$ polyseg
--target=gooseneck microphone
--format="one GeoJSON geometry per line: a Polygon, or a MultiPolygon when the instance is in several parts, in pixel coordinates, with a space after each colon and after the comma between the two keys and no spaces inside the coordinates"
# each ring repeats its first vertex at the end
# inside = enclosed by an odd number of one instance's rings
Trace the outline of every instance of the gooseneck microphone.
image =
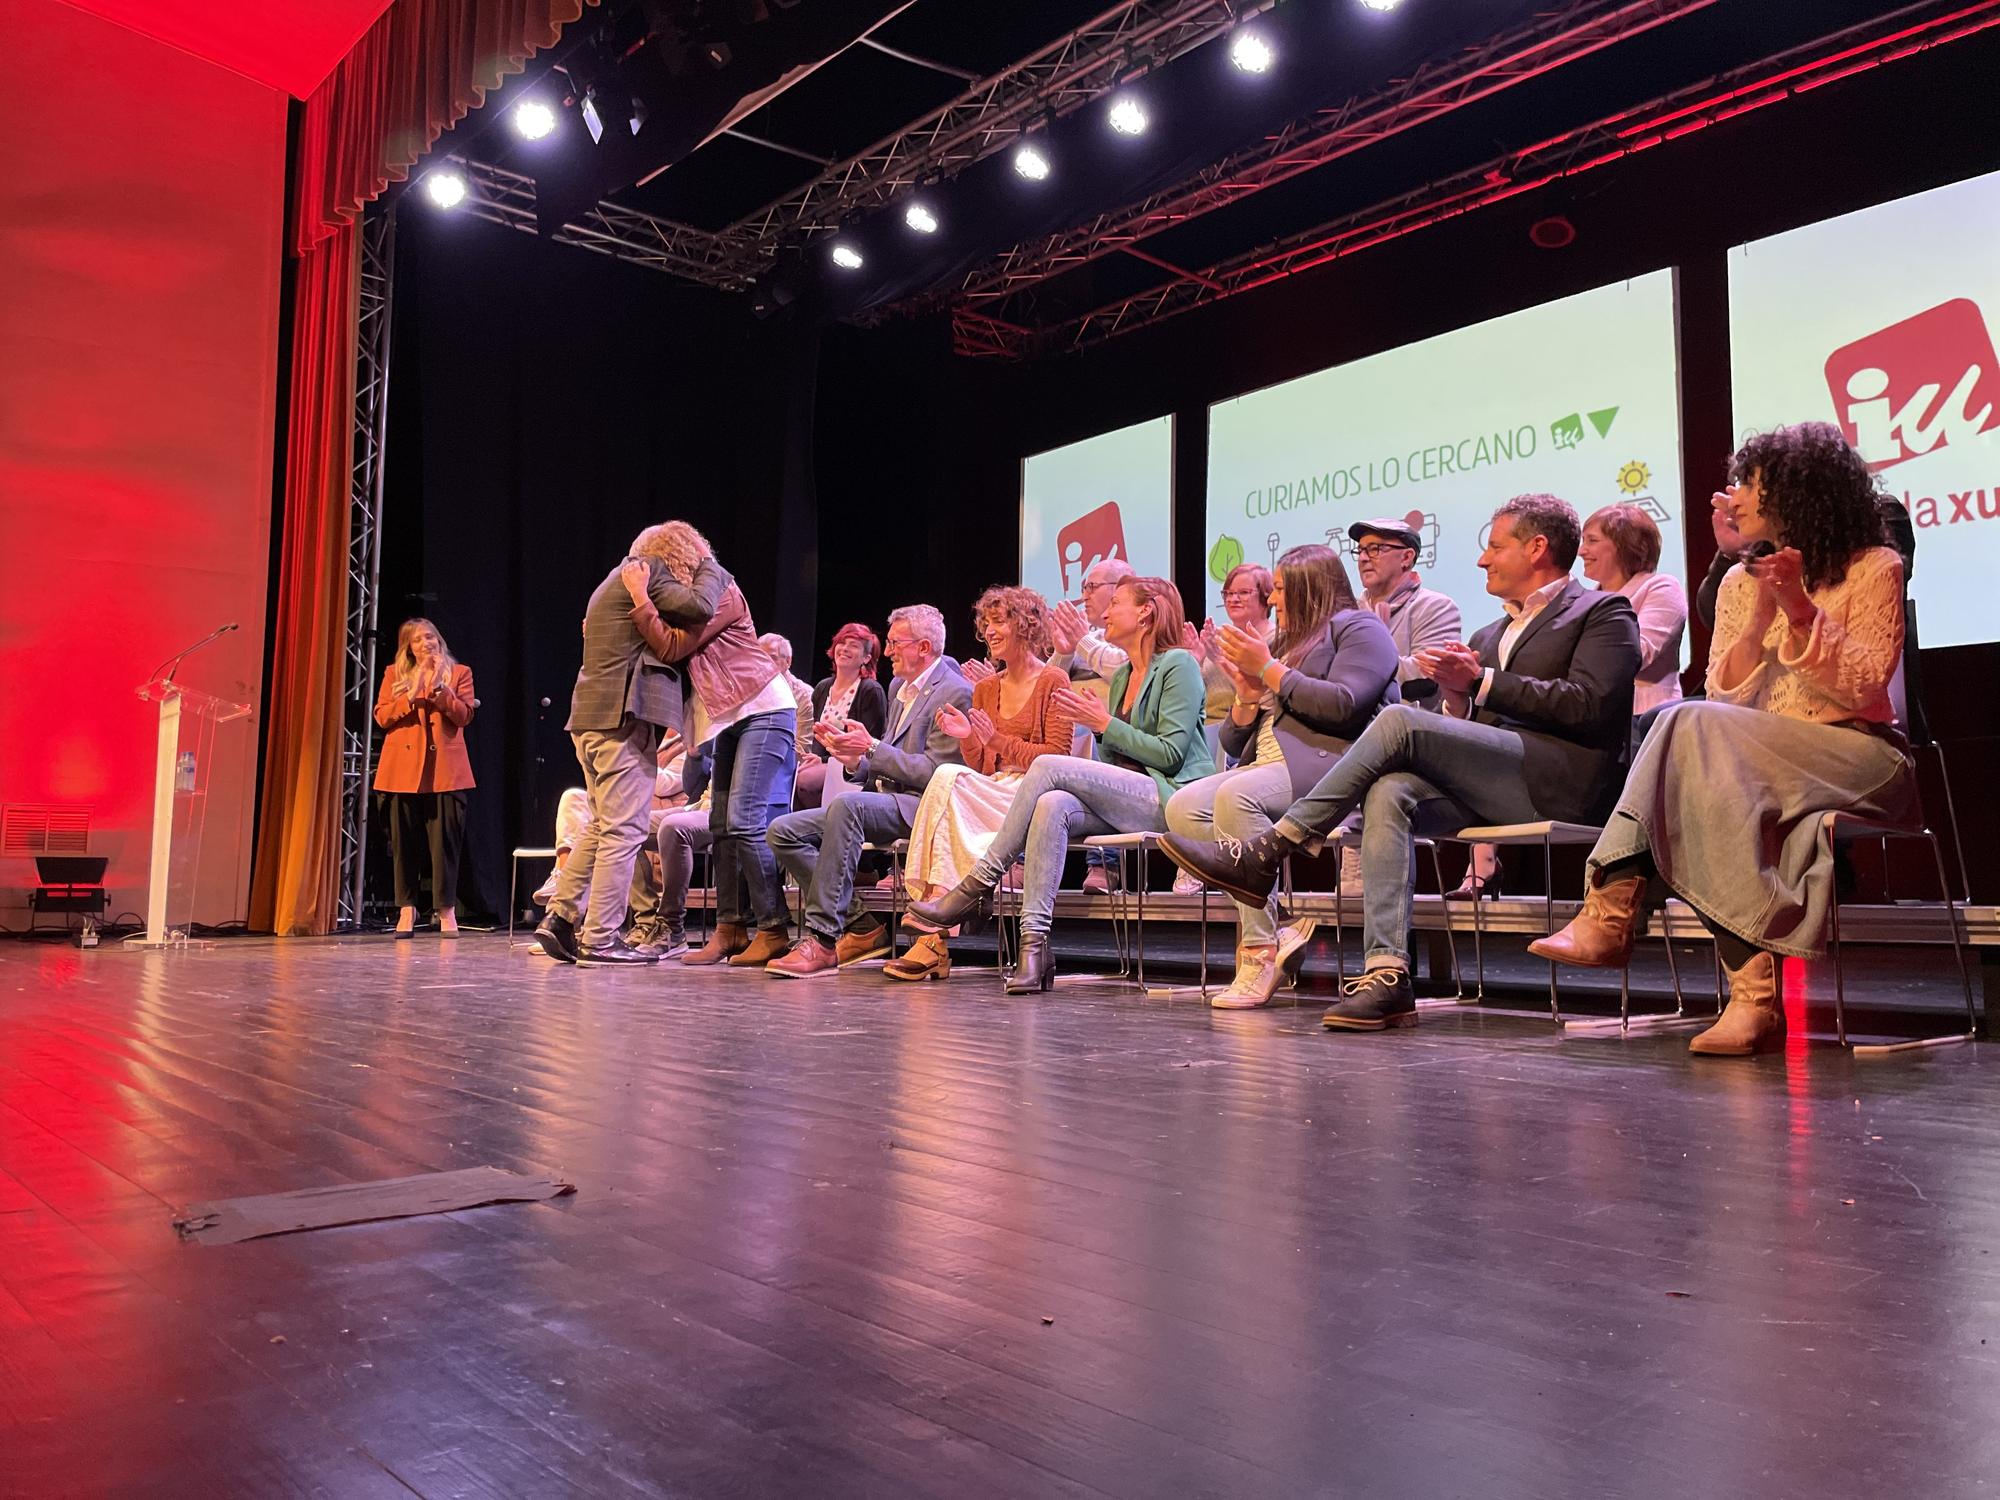
{"type": "Polygon", "coordinates": [[[158,680],[164,673],[164,680],[171,682],[182,660],[227,633],[235,631],[239,628],[238,622],[228,622],[218,627],[202,638],[163,661],[151,676],[158,680]]]}

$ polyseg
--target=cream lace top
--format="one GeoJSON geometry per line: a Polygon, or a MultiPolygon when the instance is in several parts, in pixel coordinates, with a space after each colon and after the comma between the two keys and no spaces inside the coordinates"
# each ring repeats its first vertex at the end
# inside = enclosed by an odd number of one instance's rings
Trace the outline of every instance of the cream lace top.
{"type": "Polygon", "coordinates": [[[1854,557],[1842,582],[1809,594],[1818,611],[1801,644],[1781,611],[1765,630],[1761,658],[1734,688],[1721,687],[1721,669],[1732,648],[1752,626],[1760,588],[1740,565],[1731,568],[1721,584],[1707,677],[1708,696],[1714,701],[1736,704],[1813,722],[1895,722],[1888,686],[1901,660],[1904,636],[1903,571],[1900,555],[1888,547],[1876,547],[1854,557]]]}

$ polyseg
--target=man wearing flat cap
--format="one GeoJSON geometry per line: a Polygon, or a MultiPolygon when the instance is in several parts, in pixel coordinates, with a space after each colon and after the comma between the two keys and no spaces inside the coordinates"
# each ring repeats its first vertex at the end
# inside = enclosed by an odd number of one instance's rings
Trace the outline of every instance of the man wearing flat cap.
{"type": "Polygon", "coordinates": [[[1422,676],[1414,660],[1417,651],[1458,640],[1462,626],[1460,609],[1449,596],[1424,588],[1414,566],[1422,549],[1422,537],[1405,520],[1377,519],[1357,522],[1349,528],[1364,594],[1363,604],[1387,624],[1399,655],[1398,682],[1405,682],[1422,676]]]}

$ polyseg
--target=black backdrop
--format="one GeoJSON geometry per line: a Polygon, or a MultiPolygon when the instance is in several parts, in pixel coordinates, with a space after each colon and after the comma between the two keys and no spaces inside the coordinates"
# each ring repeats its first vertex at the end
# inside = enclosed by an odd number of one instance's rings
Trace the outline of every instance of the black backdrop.
{"type": "MultiPolygon", "coordinates": [[[[944,608],[957,650],[968,648],[971,599],[1017,571],[1019,462],[1024,455],[1167,412],[1177,414],[1176,554],[1183,591],[1199,597],[1208,402],[1662,265],[1679,267],[1687,515],[1701,518],[1731,444],[1724,253],[1731,244],[2000,167],[2000,137],[1976,122],[2000,68],[2000,37],[1991,33],[1833,86],[1080,355],[1019,366],[954,358],[942,319],[807,332],[753,323],[738,304],[637,268],[410,203],[401,212],[384,574],[384,631],[406,610],[430,612],[477,676],[483,708],[470,737],[477,776],[471,865],[489,907],[504,898],[508,845],[546,842],[556,794],[576,776],[561,724],[577,659],[581,603],[641,524],[679,514],[705,529],[742,582],[761,627],[784,630],[798,646],[801,676],[817,677],[832,629],[920,598],[944,608]],[[1580,233],[1567,251],[1534,250],[1526,227],[1552,210],[1567,213],[1580,233]]],[[[2000,803],[1984,785],[2000,730],[2000,645],[1925,653],[1932,720],[1953,751],[1960,811],[1975,853],[2000,842],[2000,803]]],[[[1705,568],[1712,545],[1691,523],[1689,574],[1705,568]]],[[[2000,871],[1976,858],[1973,884],[1992,900],[2000,871]]],[[[1918,569],[1927,545],[1947,545],[1944,532],[1919,533],[1918,569]]]]}

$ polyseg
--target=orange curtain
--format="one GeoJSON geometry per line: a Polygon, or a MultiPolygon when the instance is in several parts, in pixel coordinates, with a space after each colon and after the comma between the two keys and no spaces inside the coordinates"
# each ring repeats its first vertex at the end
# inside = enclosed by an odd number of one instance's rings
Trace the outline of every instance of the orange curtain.
{"type": "Polygon", "coordinates": [[[596,0],[396,0],[306,103],[293,168],[294,313],[280,570],[250,920],[252,928],[290,935],[329,932],[335,922],[340,851],[339,792],[359,246],[358,221],[367,203],[406,173],[438,137],[596,0]]]}

